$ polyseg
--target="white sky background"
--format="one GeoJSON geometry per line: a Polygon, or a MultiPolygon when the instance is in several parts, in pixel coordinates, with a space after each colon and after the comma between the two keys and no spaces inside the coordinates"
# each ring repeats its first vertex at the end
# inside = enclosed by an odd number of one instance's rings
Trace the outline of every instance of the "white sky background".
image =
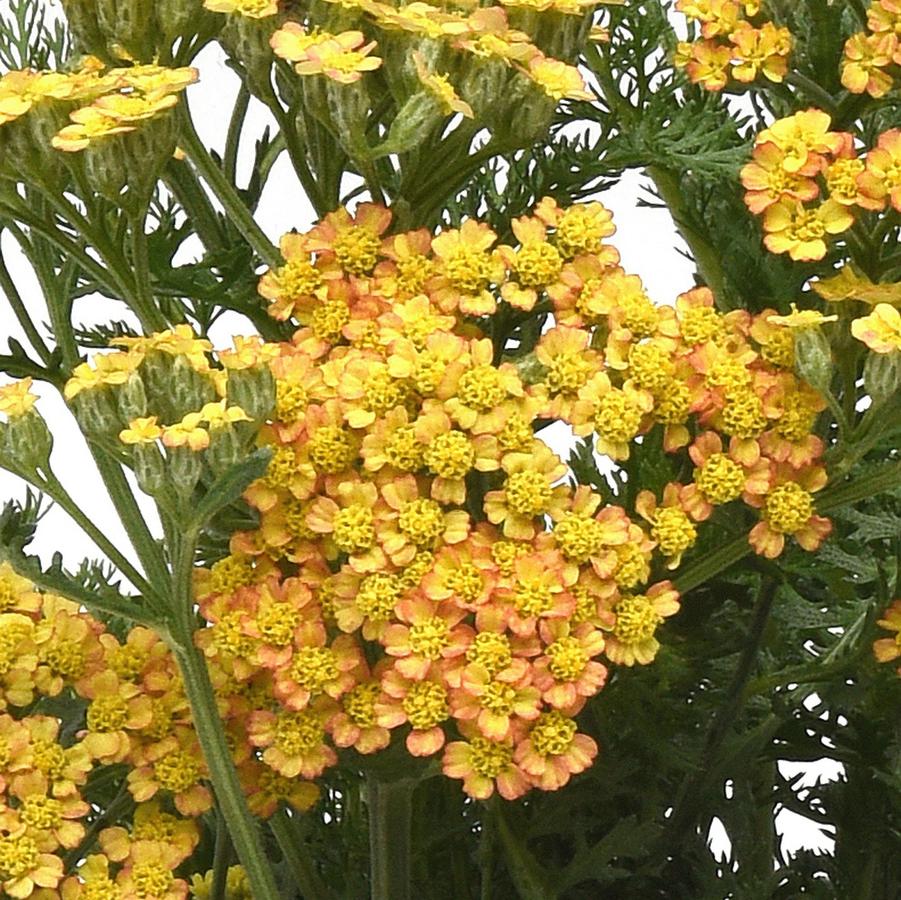
{"type": "MultiPolygon", "coordinates": [[[[658,303],[673,303],[677,294],[692,287],[694,266],[679,252],[685,248],[667,211],[637,206],[647,181],[639,173],[629,173],[614,187],[597,196],[613,213],[617,231],[611,241],[619,249],[625,271],[640,275],[650,296],[658,303]]],[[[52,462],[55,472],[77,502],[108,537],[131,558],[130,546],[102,485],[83,440],[59,395],[49,386],[38,384],[39,408],[49,424],[55,440],[52,462]]],[[[226,66],[220,48],[212,44],[197,59],[202,79],[187,92],[200,137],[221,152],[238,80],[226,66]]],[[[257,213],[257,220],[274,244],[283,233],[293,228],[305,230],[315,219],[284,153],[273,169],[257,213]]],[[[42,521],[30,550],[47,562],[55,551],[61,551],[68,566],[76,567],[82,558],[100,556],[90,539],[59,508],[52,508],[42,521]]],[[[2,248],[13,279],[39,327],[47,318],[35,276],[9,234],[2,237],[2,248]]],[[[785,850],[804,846],[826,850],[834,844],[815,824],[783,809],[777,818],[785,850]]],[[[271,121],[268,112],[254,99],[248,119],[238,168],[242,184],[252,165],[254,140],[271,121]]],[[[76,318],[82,325],[130,317],[122,304],[86,297],[76,304],[76,318]]],[[[6,352],[6,337],[12,337],[30,347],[8,305],[0,299],[0,353],[6,352]]],[[[813,784],[818,778],[836,778],[841,769],[833,764],[812,766],[781,763],[780,768],[786,776],[807,770],[805,782],[813,784]]],[[[212,337],[216,346],[228,346],[232,332],[251,330],[241,317],[225,316],[215,325],[212,337]]],[[[25,484],[0,469],[0,505],[11,497],[25,498],[25,484]]],[[[723,827],[715,822],[710,833],[712,851],[720,857],[729,846],[723,827]]],[[[146,498],[145,508],[149,521],[153,521],[152,503],[146,498]]],[[[177,262],[190,261],[188,247],[177,262]]]]}

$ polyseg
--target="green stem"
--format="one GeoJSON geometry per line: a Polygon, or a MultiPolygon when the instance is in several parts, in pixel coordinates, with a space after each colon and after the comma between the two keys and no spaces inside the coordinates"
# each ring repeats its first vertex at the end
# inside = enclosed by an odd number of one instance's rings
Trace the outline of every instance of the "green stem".
{"type": "Polygon", "coordinates": [[[285,809],[281,809],[269,819],[268,824],[290,869],[291,873],[305,900],[328,900],[330,892],[309,860],[308,853],[297,832],[296,823],[285,809]]]}
{"type": "Polygon", "coordinates": [[[242,82],[235,103],[229,123],[223,159],[223,171],[226,178],[232,183],[236,182],[237,159],[244,122],[249,108],[250,92],[244,82],[242,82]]]}
{"type": "Polygon", "coordinates": [[[101,830],[116,822],[120,815],[133,805],[132,797],[128,790],[127,783],[123,782],[116,796],[101,813],[97,815],[88,827],[82,839],[78,845],[66,853],[63,860],[65,873],[69,873],[88,853],[92,849],[101,830]]]}
{"type": "Polygon", "coordinates": [[[2,253],[0,253],[0,287],[5,295],[7,300],[32,347],[46,366],[50,362],[51,352],[41,337],[29,314],[5,263],[2,253]]]}
{"type": "Polygon", "coordinates": [[[142,594],[146,599],[159,602],[160,595],[145,578],[79,507],[53,473],[45,473],[43,484],[35,482],[35,486],[42,490],[56,502],[81,528],[120,571],[142,594]]]}
{"type": "Polygon", "coordinates": [[[186,107],[181,107],[180,112],[180,145],[201,176],[224,208],[228,217],[260,257],[271,267],[278,267],[282,262],[280,253],[261,229],[239,195],[235,187],[224,175],[197,134],[186,107]]]}
{"type": "Polygon", "coordinates": [[[411,900],[410,869],[412,798],[415,782],[411,780],[384,781],[370,774],[367,784],[368,790],[371,900],[411,900]]]}
{"type": "Polygon", "coordinates": [[[227,878],[231,857],[232,846],[224,816],[221,811],[217,809],[215,843],[212,871],[213,875],[210,896],[211,900],[227,900],[227,878]]]}
{"type": "Polygon", "coordinates": [[[130,237],[132,262],[134,273],[133,307],[145,332],[163,331],[169,324],[154,302],[152,290],[146,229],[146,208],[132,216],[130,223],[131,232],[130,237]]]}
{"type": "Polygon", "coordinates": [[[806,94],[808,100],[813,102],[821,109],[833,116],[837,110],[837,103],[834,97],[814,81],[794,69],[785,77],[785,83],[798,88],[806,94]]]}
{"type": "Polygon", "coordinates": [[[742,535],[695,561],[683,569],[674,580],[675,587],[684,594],[704,583],[721,572],[726,570],[749,554],[752,550],[746,535],[742,535]]]}

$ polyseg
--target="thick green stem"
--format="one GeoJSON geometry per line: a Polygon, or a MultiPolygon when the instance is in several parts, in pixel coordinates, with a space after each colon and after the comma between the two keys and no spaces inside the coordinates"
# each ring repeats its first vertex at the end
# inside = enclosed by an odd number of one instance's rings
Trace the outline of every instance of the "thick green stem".
{"type": "Polygon", "coordinates": [[[0,287],[33,349],[46,366],[50,360],[51,353],[38,331],[32,320],[6,265],[2,253],[0,253],[0,287]]]}
{"type": "Polygon", "coordinates": [[[219,810],[228,827],[234,847],[247,875],[254,900],[281,900],[262,842],[259,824],[249,811],[228,745],[205,660],[194,644],[195,621],[192,582],[196,535],[187,533],[177,546],[171,615],[167,637],[181,671],[196,733],[206,762],[219,810]]]}
{"type": "Polygon", "coordinates": [[[233,186],[213,159],[198,135],[187,110],[183,109],[180,116],[181,127],[180,136],[181,145],[190,160],[224,208],[228,217],[260,257],[272,268],[281,265],[281,257],[279,252],[261,229],[233,186]]]}
{"type": "Polygon", "coordinates": [[[168,323],[153,300],[146,231],[146,209],[132,216],[130,223],[131,233],[131,259],[134,271],[134,290],[132,300],[133,307],[145,331],[151,332],[164,330],[168,323]]]}
{"type": "Polygon", "coordinates": [[[371,775],[367,783],[368,794],[371,889],[371,900],[411,900],[410,869],[412,798],[415,782],[411,780],[383,781],[371,775]]]}

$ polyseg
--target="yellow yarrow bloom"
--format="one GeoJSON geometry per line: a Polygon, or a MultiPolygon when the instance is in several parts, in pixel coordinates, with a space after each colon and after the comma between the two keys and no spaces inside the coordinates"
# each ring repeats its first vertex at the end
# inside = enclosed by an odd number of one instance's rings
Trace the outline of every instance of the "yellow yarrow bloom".
{"type": "Polygon", "coordinates": [[[130,423],[128,427],[119,433],[120,441],[128,445],[153,443],[163,435],[163,428],[158,425],[156,416],[134,418],[130,423]]]}
{"type": "Polygon", "coordinates": [[[796,305],[792,302],[790,314],[784,316],[770,315],[766,321],[774,324],[795,329],[805,329],[818,327],[826,323],[837,321],[838,315],[825,315],[816,310],[809,309],[799,310],[796,305]]]}
{"type": "Polygon", "coordinates": [[[854,320],[851,324],[851,331],[854,337],[863,342],[875,353],[889,353],[901,351],[901,312],[896,308],[886,303],[879,303],[870,315],[854,320]]]}
{"type": "Polygon", "coordinates": [[[474,114],[471,106],[460,98],[447,76],[429,71],[421,54],[415,52],[413,57],[418,77],[421,83],[430,94],[436,98],[442,111],[447,115],[459,113],[468,118],[473,118],[474,114]]]}
{"type": "Polygon", "coordinates": [[[293,63],[306,59],[306,51],[310,48],[326,42],[335,38],[331,33],[315,29],[309,32],[296,22],[286,22],[283,26],[273,33],[269,42],[274,53],[279,57],[293,63]]]}
{"type": "Polygon", "coordinates": [[[35,104],[47,99],[65,99],[71,95],[73,87],[72,78],[64,73],[54,72],[39,72],[28,69],[8,72],[0,78],[0,125],[14,120],[27,113],[35,104]]]}
{"type": "Polygon", "coordinates": [[[10,418],[17,418],[31,411],[37,399],[37,395],[31,392],[32,378],[28,377],[0,387],[0,413],[4,413],[10,418]]]}
{"type": "Polygon", "coordinates": [[[204,0],[203,6],[210,11],[243,16],[258,19],[278,14],[278,0],[204,0]]]}
{"type": "Polygon", "coordinates": [[[306,48],[295,66],[295,70],[298,74],[307,75],[321,74],[341,84],[350,84],[360,80],[364,72],[376,70],[383,63],[380,57],[368,56],[377,45],[374,40],[366,45],[363,33],[359,31],[347,31],[321,42],[316,43],[306,48]]]}
{"type": "Polygon", "coordinates": [[[565,99],[593,100],[595,95],[585,90],[585,83],[577,68],[561,61],[540,55],[530,60],[525,73],[551,98],[557,101],[565,99]]]}

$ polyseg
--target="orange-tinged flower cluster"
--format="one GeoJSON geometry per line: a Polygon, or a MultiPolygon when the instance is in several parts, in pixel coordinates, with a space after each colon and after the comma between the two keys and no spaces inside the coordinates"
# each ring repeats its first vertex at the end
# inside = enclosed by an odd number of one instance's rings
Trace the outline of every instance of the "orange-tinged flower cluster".
{"type": "Polygon", "coordinates": [[[875,98],[884,97],[892,88],[894,83],[893,70],[901,64],[901,2],[897,0],[872,0],[867,13],[867,29],[854,34],[845,42],[841,70],[841,82],[851,93],[860,94],[865,92],[875,98]]]}
{"type": "Polygon", "coordinates": [[[258,287],[273,316],[300,326],[268,364],[275,381],[276,410],[258,438],[273,451],[268,470],[244,495],[260,516],[259,529],[232,535],[230,555],[197,577],[201,613],[210,625],[197,638],[215,671],[226,727],[249,772],[300,785],[334,766],[343,748],[377,753],[399,728],[412,756],[443,754],[443,770],[475,798],[556,789],[591,763],[597,748],[577,727],[577,714],[605,684],[608,664],[648,664],[659,650],[658,627],[680,607],[672,583],[651,578],[656,560],[674,569],[716,506],[740,500],[762,512],[752,540],[760,552],[776,556],[790,535],[810,549],[827,533],[829,523],[814,514],[812,495],[822,481],[821,444],[810,432],[823,400],[792,374],[792,335],[763,316],[717,312],[706,288],[683,294],[674,307],[656,307],[605,240],[614,231],[609,212],[598,202],[563,209],[548,198],[513,223],[514,244],[502,245],[486,223],[468,219],[456,229],[391,233],[391,211],[371,203],[335,211],[306,234],[290,233],[281,242],[284,264],[265,273],[258,287]],[[614,461],[628,458],[633,441],[657,429],[671,454],[690,448],[696,481],[640,496],[634,518],[587,486],[567,483],[568,465],[535,434],[551,420],[563,421],[614,461]],[[487,337],[493,320],[553,310],[556,322],[524,356],[487,337]]]}
{"type": "Polygon", "coordinates": [[[755,0],[678,0],[675,7],[690,20],[700,23],[700,37],[692,42],[679,42],[675,57],[676,66],[684,69],[692,83],[699,84],[707,90],[720,91],[732,80],[744,83],[754,82],[760,75],[772,82],[781,82],[786,74],[793,41],[789,30],[766,20],[756,27],[745,16],[756,17],[760,11],[760,3],[755,0]]]}
{"type": "Polygon", "coordinates": [[[205,772],[174,659],[157,635],[145,628],[135,628],[121,641],[75,604],[51,594],[38,592],[5,563],[0,566],[0,890],[7,897],[29,898],[151,897],[178,900],[187,896],[187,882],[174,873],[191,854],[201,835],[193,819],[211,806],[211,793],[204,783],[205,772]],[[88,800],[94,779],[115,763],[130,768],[126,784],[138,805],[126,822],[100,829],[98,839],[70,860],[99,814],[88,800]],[[27,711],[36,701],[49,700],[68,711],[64,720],[55,714],[27,711]]]}
{"type": "Polygon", "coordinates": [[[766,247],[773,253],[788,253],[793,260],[814,261],[824,258],[831,237],[847,231],[855,221],[855,208],[880,211],[888,203],[901,209],[901,130],[893,129],[880,135],[877,145],[862,157],[851,133],[830,131],[831,118],[821,110],[810,109],[776,121],[756,137],[752,161],[742,169],[741,180],[746,190],[745,203],[754,214],[762,216],[766,247]]]}
{"type": "MultiPolygon", "coordinates": [[[[527,8],[532,14],[548,12],[583,16],[587,5],[573,0],[537,3],[525,2],[478,8],[466,13],[435,6],[420,0],[400,7],[368,0],[351,0],[341,5],[357,9],[364,17],[367,30],[379,32],[379,41],[369,40],[362,30],[354,30],[331,34],[310,23],[306,26],[294,21],[285,22],[272,36],[270,42],[275,54],[293,64],[296,72],[302,76],[321,75],[342,84],[351,84],[382,65],[383,59],[369,54],[383,41],[390,47],[400,34],[415,39],[441,43],[464,64],[468,56],[471,66],[485,60],[494,60],[516,68],[552,99],[592,99],[577,68],[558,59],[547,57],[531,40],[528,34],[510,27],[506,6],[527,8]]],[[[433,72],[421,56],[417,68],[422,86],[435,97],[444,113],[472,115],[470,104],[459,98],[445,73],[433,72]]],[[[234,0],[214,0],[219,5],[225,1],[237,12],[244,12],[234,0]]],[[[466,72],[462,70],[459,81],[467,81],[466,72]]],[[[434,50],[430,50],[429,59],[435,58],[434,50]]],[[[277,12],[273,4],[269,14],[277,12]]],[[[213,0],[205,0],[209,8],[213,0]]]]}
{"type": "Polygon", "coordinates": [[[33,71],[29,69],[9,72],[0,77],[0,125],[19,119],[37,106],[53,102],[66,103],[71,123],[64,127],[51,139],[54,148],[65,151],[80,151],[99,138],[134,131],[143,123],[175,105],[181,92],[198,78],[197,69],[189,67],[172,69],[153,64],[105,69],[99,60],[89,57],[78,70],[70,73],[33,71]]]}

